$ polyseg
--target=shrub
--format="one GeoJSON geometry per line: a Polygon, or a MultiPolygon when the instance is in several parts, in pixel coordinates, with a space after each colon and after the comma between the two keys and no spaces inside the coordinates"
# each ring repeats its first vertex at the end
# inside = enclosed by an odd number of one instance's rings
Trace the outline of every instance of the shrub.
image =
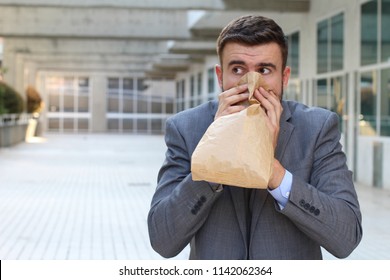
{"type": "Polygon", "coordinates": [[[14,89],[5,83],[1,81],[0,82],[0,114],[19,114],[23,112],[24,108],[24,103],[23,99],[19,93],[14,89]]]}
{"type": "Polygon", "coordinates": [[[32,86],[28,86],[26,90],[27,100],[27,112],[29,113],[33,113],[40,112],[42,108],[41,106],[42,102],[42,99],[38,91],[32,86]]]}

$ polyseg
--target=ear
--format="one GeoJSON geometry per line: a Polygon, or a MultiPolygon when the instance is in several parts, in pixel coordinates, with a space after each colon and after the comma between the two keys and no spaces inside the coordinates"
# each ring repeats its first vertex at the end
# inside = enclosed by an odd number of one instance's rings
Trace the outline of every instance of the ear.
{"type": "Polygon", "coordinates": [[[291,68],[288,66],[286,66],[283,72],[283,86],[286,87],[287,87],[288,82],[290,77],[291,72],[291,68]]]}
{"type": "Polygon", "coordinates": [[[222,68],[221,66],[217,64],[216,66],[215,64],[215,72],[218,79],[218,82],[221,89],[223,88],[223,75],[222,68]]]}

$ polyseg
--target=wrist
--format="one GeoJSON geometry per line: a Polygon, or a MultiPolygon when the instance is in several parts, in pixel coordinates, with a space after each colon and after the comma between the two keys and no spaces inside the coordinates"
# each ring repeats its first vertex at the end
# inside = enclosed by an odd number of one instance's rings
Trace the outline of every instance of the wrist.
{"type": "Polygon", "coordinates": [[[285,175],[286,171],[284,167],[282,166],[278,160],[274,159],[273,170],[272,176],[271,177],[268,183],[268,187],[271,189],[275,189],[275,188],[279,187],[285,175]]]}

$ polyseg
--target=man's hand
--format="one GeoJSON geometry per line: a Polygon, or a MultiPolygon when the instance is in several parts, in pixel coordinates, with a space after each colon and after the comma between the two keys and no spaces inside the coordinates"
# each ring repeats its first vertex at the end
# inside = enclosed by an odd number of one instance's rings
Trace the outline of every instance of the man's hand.
{"type": "Polygon", "coordinates": [[[268,186],[271,190],[276,188],[279,187],[284,177],[286,170],[280,163],[277,159],[274,159],[273,168],[273,172],[271,177],[268,183],[268,186]]]}
{"type": "Polygon", "coordinates": [[[231,88],[219,94],[219,98],[218,96],[219,102],[218,109],[215,116],[214,120],[215,120],[222,116],[231,114],[239,112],[246,108],[244,105],[242,105],[236,104],[243,101],[248,100],[249,96],[249,94],[246,89],[248,89],[247,84],[244,84],[239,86],[231,88]]]}
{"type": "Polygon", "coordinates": [[[273,136],[273,146],[275,150],[276,148],[277,142],[279,134],[280,128],[280,119],[283,109],[280,99],[273,91],[267,91],[261,87],[254,91],[254,97],[260,102],[266,113],[268,117],[267,121],[267,125],[273,136]]]}
{"type": "MultiPolygon", "coordinates": [[[[273,136],[273,145],[274,149],[276,149],[280,128],[280,119],[283,109],[280,99],[273,91],[267,91],[262,88],[255,89],[254,96],[261,104],[265,111],[267,115],[267,125],[273,136]]],[[[277,159],[274,159],[273,172],[271,177],[268,183],[268,188],[273,189],[279,187],[282,181],[285,174],[285,169],[280,163],[277,159]]]]}

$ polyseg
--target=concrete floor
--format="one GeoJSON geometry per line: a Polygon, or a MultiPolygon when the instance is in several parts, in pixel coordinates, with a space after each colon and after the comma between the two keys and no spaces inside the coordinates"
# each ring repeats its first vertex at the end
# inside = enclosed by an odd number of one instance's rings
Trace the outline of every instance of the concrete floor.
{"type": "MultiPolygon", "coordinates": [[[[37,139],[31,143],[22,143],[13,147],[0,149],[0,260],[64,260],[69,259],[82,260],[133,259],[146,260],[163,259],[150,248],[147,230],[146,219],[156,182],[157,173],[164,158],[165,146],[163,136],[120,135],[46,135],[46,139],[37,139]]],[[[348,259],[390,259],[390,192],[356,184],[363,214],[364,237],[361,243],[348,259]]],[[[188,248],[187,248],[174,259],[188,259],[188,248]]],[[[330,254],[324,251],[324,259],[335,259],[330,254]]]]}

